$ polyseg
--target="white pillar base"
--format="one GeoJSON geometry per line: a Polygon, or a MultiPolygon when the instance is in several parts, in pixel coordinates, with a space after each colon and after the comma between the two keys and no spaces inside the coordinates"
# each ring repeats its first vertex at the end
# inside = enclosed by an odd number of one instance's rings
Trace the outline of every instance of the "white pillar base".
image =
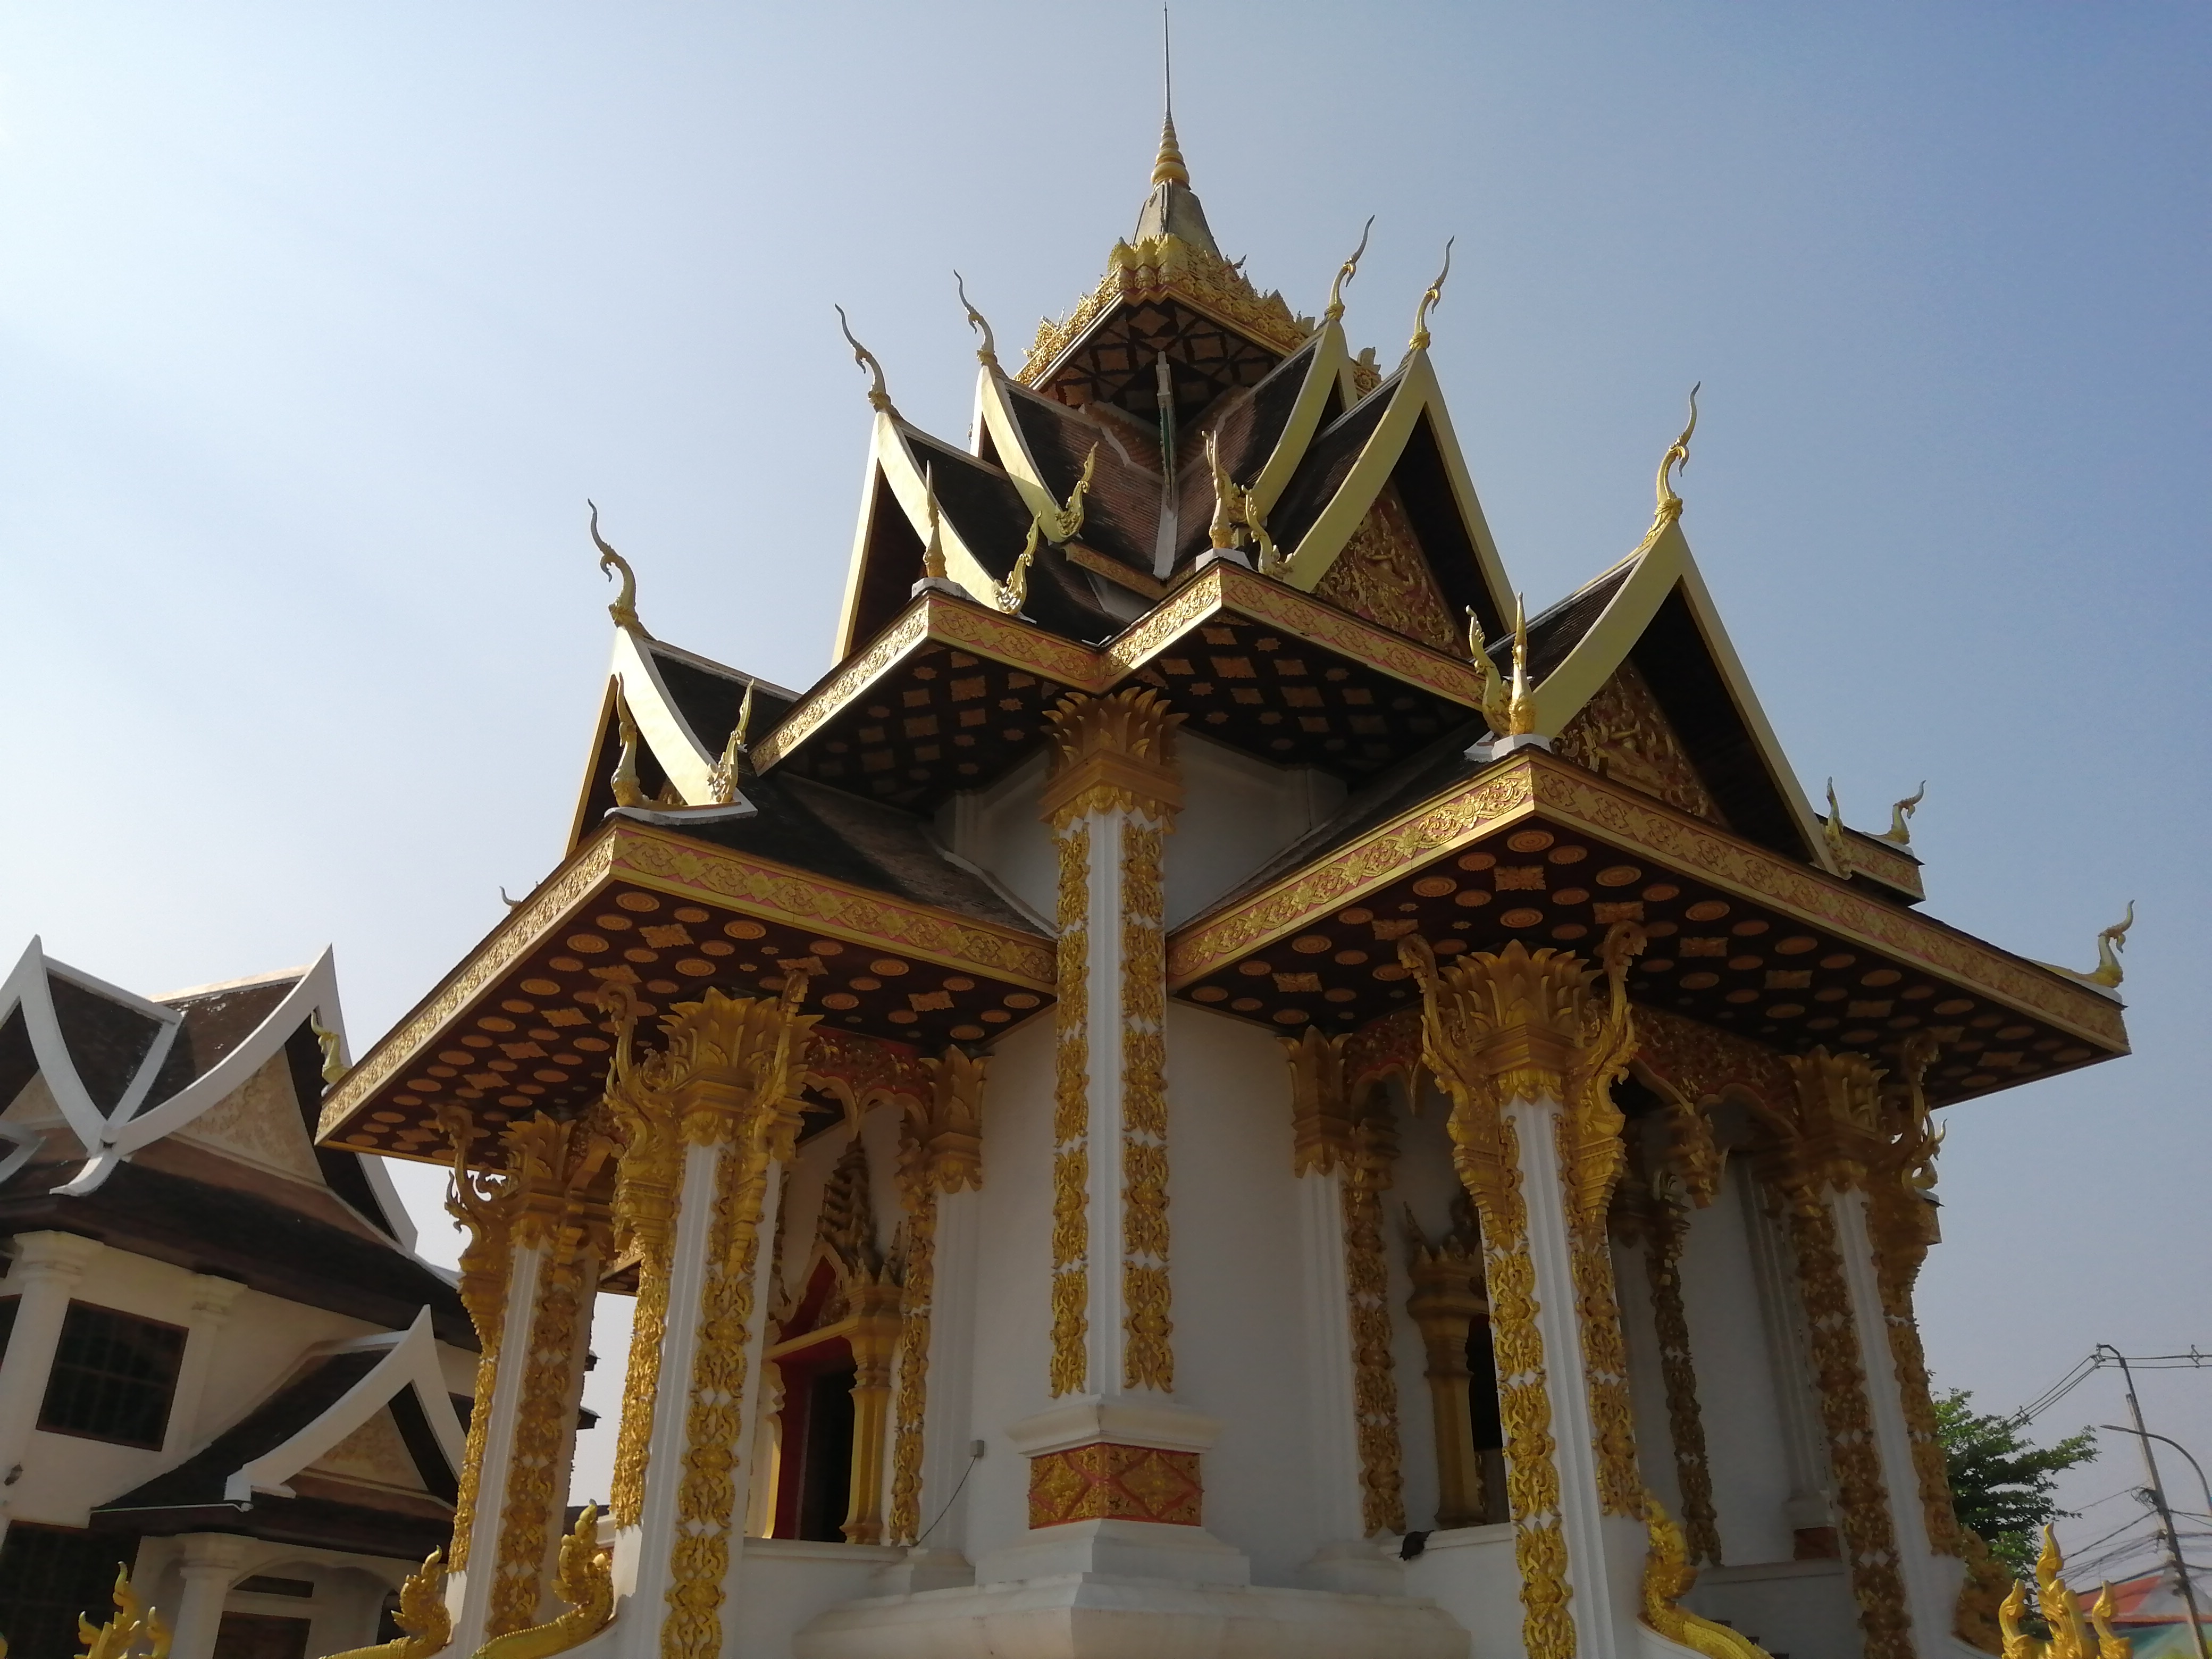
{"type": "Polygon", "coordinates": [[[1349,1540],[1322,1546],[1297,1569],[1299,1581],[1306,1588],[1346,1594],[1398,1596],[1406,1595],[1406,1564],[1401,1558],[1401,1540],[1395,1537],[1349,1540]]]}
{"type": "Polygon", "coordinates": [[[986,1653],[1005,1659],[1469,1659],[1470,1638],[1465,1629],[1432,1602],[1314,1590],[1140,1580],[1083,1573],[1008,1583],[850,1601],[823,1613],[799,1632],[793,1646],[797,1659],[966,1659],[986,1653]]]}

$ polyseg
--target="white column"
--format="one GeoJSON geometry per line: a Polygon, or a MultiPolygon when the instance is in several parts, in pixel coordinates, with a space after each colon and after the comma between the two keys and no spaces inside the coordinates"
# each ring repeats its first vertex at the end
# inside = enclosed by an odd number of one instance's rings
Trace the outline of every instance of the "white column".
{"type": "Polygon", "coordinates": [[[14,1324],[0,1371],[0,1539],[4,1539],[15,1474],[24,1461],[40,1412],[72,1291],[105,1246],[96,1241],[68,1233],[41,1231],[15,1235],[16,1257],[4,1290],[18,1297],[14,1324]]]}
{"type": "Polygon", "coordinates": [[[1344,1206],[1346,1171],[1340,1161],[1327,1170],[1311,1170],[1297,1179],[1299,1267],[1302,1282],[1306,1285],[1307,1368],[1310,1407],[1307,1460],[1313,1471],[1318,1536],[1328,1540],[1354,1540],[1365,1536],[1348,1277],[1345,1260],[1344,1206]]]}
{"type": "Polygon", "coordinates": [[[1759,1311],[1787,1450],[1790,1488],[1783,1522],[1796,1538],[1822,1528],[1838,1537],[1825,1436],[1817,1413],[1793,1266],[1781,1230],[1763,1210],[1761,1189],[1732,1164],[1733,1182],[1746,1231],[1758,1294],[1759,1311]]]}
{"type": "Polygon", "coordinates": [[[498,1566],[501,1539],[524,1381],[529,1369],[532,1329],[547,1251],[543,1246],[515,1249],[501,1317],[501,1334],[492,1398],[475,1400],[471,1414],[489,1413],[466,1567],[449,1580],[446,1596],[453,1611],[453,1650],[471,1654],[483,1644],[498,1566]]]}
{"type": "Polygon", "coordinates": [[[195,1274],[192,1279],[187,1342],[172,1403],[163,1448],[164,1456],[178,1462],[197,1446],[207,1380],[222,1332],[245,1285],[235,1279],[195,1274]]]}
{"type": "Polygon", "coordinates": [[[182,1591],[173,1618],[170,1659],[211,1659],[228,1590],[244,1565],[246,1540],[228,1534],[187,1534],[179,1539],[182,1591]]]}
{"type": "Polygon", "coordinates": [[[1948,1647],[1956,1601],[1964,1576],[1962,1562],[1935,1554],[1918,1497],[1919,1488],[1876,1272],[1863,1192],[1831,1190],[1826,1198],[1832,1215],[1865,1375],[1869,1405],[1916,1646],[1925,1659],[1948,1647]]]}
{"type": "Polygon", "coordinates": [[[921,1541],[927,1549],[965,1548],[967,1493],[963,1482],[969,1471],[974,1432],[973,1407],[975,1283],[982,1204],[981,1190],[967,1189],[938,1194],[927,1401],[924,1426],[921,1526],[935,1528],[921,1541]]]}
{"type": "MultiPolygon", "coordinates": [[[[765,1485],[766,1462],[746,1453],[757,1445],[765,1391],[763,1382],[767,1314],[775,1297],[774,1248],[784,1188],[783,1164],[773,1160],[767,1164],[754,1265],[750,1322],[745,1337],[746,1356],[736,1455],[736,1500],[728,1523],[731,1534],[729,1559],[725,1583],[726,1607],[740,1603],[744,1563],[744,1536],[756,1492],[765,1485]]],[[[730,1157],[739,1158],[742,1151],[732,1147],[730,1157]]]]}

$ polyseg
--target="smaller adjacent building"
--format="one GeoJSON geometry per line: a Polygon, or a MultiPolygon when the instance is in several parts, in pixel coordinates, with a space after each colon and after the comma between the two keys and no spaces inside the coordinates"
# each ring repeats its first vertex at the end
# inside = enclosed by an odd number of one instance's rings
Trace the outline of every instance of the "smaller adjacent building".
{"type": "Polygon", "coordinates": [[[145,999],[51,959],[34,939],[0,987],[0,1230],[9,1250],[0,1288],[0,1631],[14,1659],[64,1659],[78,1651],[77,1615],[104,1616],[119,1565],[174,1629],[172,1659],[301,1659],[384,1640],[397,1586],[449,1537],[477,1359],[475,1334],[451,1279],[415,1255],[413,1231],[378,1159],[313,1144],[323,1075],[343,1059],[342,1016],[331,956],[311,967],[145,999]]]}

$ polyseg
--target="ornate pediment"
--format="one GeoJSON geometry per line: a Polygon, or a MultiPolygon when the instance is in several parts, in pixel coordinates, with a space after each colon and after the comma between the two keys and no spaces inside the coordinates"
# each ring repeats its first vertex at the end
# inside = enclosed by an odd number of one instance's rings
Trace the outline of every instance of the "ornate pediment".
{"type": "Polygon", "coordinates": [[[1354,533],[1314,588],[1315,596],[1409,638],[1455,654],[1462,653],[1461,635],[1428,564],[1395,484],[1384,484],[1354,533]]]}
{"type": "Polygon", "coordinates": [[[1553,752],[1609,780],[1630,787],[1717,826],[1728,829],[1728,821],[1698,772],[1680,739],[1633,660],[1625,660],[1553,739],[1553,752]]]}

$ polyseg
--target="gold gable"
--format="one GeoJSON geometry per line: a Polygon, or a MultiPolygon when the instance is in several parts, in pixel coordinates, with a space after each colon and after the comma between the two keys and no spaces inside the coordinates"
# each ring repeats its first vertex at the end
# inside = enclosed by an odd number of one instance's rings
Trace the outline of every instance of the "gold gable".
{"type": "Polygon", "coordinates": [[[1455,655],[1463,654],[1460,635],[1425,557],[1395,485],[1385,483],[1344,549],[1314,587],[1316,596],[1400,634],[1455,655]]]}
{"type": "Polygon", "coordinates": [[[1553,740],[1554,753],[1602,776],[1636,789],[1719,827],[1729,828],[1726,817],[1700,778],[1680,738],[1633,661],[1625,659],[1553,740]]]}

